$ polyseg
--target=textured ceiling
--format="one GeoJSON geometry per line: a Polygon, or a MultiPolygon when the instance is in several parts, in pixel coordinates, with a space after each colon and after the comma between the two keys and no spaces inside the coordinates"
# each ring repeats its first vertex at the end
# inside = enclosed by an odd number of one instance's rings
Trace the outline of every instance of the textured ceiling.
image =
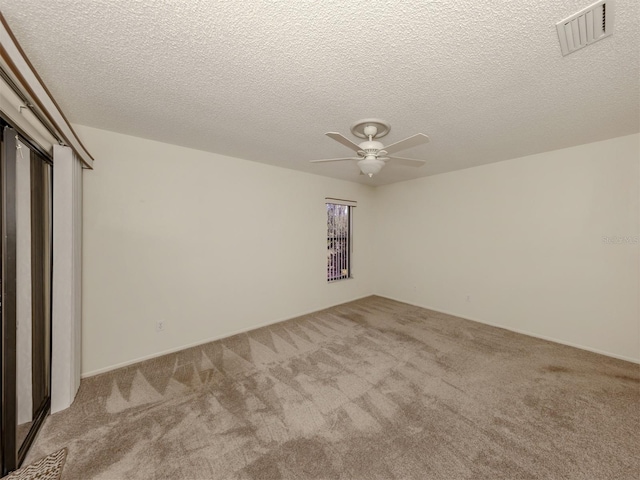
{"type": "Polygon", "coordinates": [[[614,35],[562,58],[554,24],[590,4],[593,0],[443,0],[439,1],[321,0],[240,0],[220,1],[190,0],[0,0],[0,8],[12,31],[71,122],[376,186],[633,133],[640,130],[639,54],[640,16],[638,0],[616,0],[614,35]],[[311,159],[350,156],[351,151],[323,135],[336,130],[355,140],[348,128],[356,120],[369,117],[380,117],[391,123],[391,132],[383,140],[388,144],[419,132],[428,133],[432,142],[397,154],[429,160],[420,168],[389,164],[373,179],[359,175],[355,162],[308,164],[311,159]]]}

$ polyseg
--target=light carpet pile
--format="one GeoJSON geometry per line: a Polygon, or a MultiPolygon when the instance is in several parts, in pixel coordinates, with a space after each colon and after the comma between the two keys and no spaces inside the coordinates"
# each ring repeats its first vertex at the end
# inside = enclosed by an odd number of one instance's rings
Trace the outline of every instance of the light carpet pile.
{"type": "Polygon", "coordinates": [[[83,380],[76,402],[67,410],[49,417],[30,454],[35,457],[67,445],[69,452],[63,480],[134,479],[368,479],[637,479],[640,471],[640,373],[637,365],[378,297],[370,297],[83,380]]]}

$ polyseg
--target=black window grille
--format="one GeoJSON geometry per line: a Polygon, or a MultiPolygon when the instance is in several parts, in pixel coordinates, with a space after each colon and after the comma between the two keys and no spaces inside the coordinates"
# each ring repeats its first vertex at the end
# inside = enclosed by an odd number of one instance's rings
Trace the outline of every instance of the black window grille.
{"type": "Polygon", "coordinates": [[[331,203],[326,203],[327,213],[327,280],[330,282],[351,277],[351,206],[331,203]]]}

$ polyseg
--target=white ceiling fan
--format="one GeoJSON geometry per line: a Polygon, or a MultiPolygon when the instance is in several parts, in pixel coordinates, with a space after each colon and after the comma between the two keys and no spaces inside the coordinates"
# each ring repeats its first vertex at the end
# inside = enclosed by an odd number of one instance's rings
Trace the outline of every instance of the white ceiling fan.
{"type": "Polygon", "coordinates": [[[425,160],[414,159],[392,156],[390,154],[426,143],[430,140],[427,135],[420,133],[386,146],[376,140],[389,133],[390,125],[381,119],[363,119],[351,125],[351,131],[355,136],[367,139],[358,145],[338,132],[328,132],[326,135],[356,152],[358,156],[341,158],[311,160],[310,163],[314,163],[355,160],[362,173],[371,177],[379,172],[389,159],[410,166],[420,166],[424,164],[425,160]]]}

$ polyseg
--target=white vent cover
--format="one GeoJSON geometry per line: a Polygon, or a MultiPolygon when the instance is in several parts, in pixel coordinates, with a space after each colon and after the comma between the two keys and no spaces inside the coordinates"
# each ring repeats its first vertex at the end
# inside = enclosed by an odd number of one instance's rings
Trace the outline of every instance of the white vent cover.
{"type": "Polygon", "coordinates": [[[613,14],[614,0],[601,0],[556,24],[560,44],[563,55],[567,55],[590,44],[608,36],[613,33],[613,14]]]}

